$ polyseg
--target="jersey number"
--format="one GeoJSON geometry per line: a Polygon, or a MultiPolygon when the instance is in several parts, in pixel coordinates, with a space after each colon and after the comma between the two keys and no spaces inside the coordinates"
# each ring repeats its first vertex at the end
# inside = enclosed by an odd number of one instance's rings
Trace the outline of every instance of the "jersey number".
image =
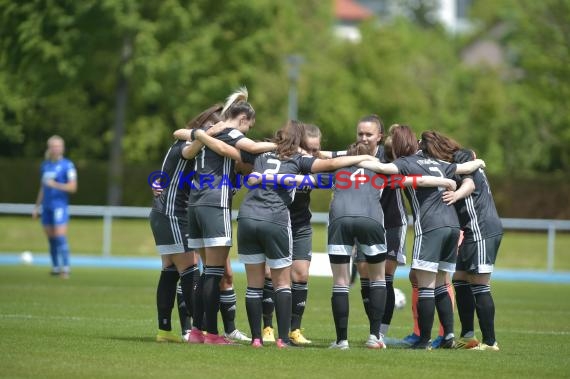
{"type": "Polygon", "coordinates": [[[276,166],[272,168],[266,168],[268,169],[264,170],[264,174],[277,174],[279,171],[281,165],[281,161],[277,159],[270,158],[267,160],[267,164],[276,166]]]}

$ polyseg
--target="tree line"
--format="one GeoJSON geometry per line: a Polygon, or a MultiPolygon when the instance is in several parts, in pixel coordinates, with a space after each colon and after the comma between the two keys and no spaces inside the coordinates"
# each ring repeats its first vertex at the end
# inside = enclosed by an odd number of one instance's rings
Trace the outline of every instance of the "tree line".
{"type": "Polygon", "coordinates": [[[305,0],[285,1],[261,0],[231,0],[220,2],[205,0],[173,0],[151,1],[123,0],[28,0],[18,1],[0,0],[0,154],[4,157],[42,157],[47,137],[57,132],[65,138],[70,157],[76,161],[109,160],[113,149],[121,149],[123,163],[160,162],[166,148],[172,143],[171,131],[184,126],[189,119],[212,104],[223,100],[236,86],[247,85],[258,119],[251,133],[254,138],[270,137],[286,120],[290,84],[287,56],[302,55],[297,86],[299,119],[321,126],[326,149],[341,149],[354,140],[356,121],[369,113],[379,114],[386,124],[407,123],[417,131],[437,129],[473,149],[488,162],[488,170],[493,174],[570,172],[570,22],[570,0],[478,0],[471,9],[472,30],[465,34],[452,34],[435,22],[418,22],[408,17],[374,18],[359,24],[362,37],[358,44],[334,37],[334,1],[305,0]],[[463,54],[479,40],[496,42],[504,55],[500,65],[467,65],[463,54]]]}

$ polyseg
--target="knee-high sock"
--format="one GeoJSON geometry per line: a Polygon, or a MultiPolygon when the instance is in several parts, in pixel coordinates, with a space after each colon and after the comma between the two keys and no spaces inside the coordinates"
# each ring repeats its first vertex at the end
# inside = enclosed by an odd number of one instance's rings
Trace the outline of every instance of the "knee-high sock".
{"type": "Polygon", "coordinates": [[[175,266],[172,266],[165,268],[161,271],[156,292],[156,300],[158,320],[158,329],[168,331],[172,330],[171,321],[171,316],[176,294],[176,289],[179,276],[175,266]]]}
{"type": "Polygon", "coordinates": [[[431,330],[433,325],[435,309],[435,304],[434,289],[423,287],[418,289],[418,303],[417,307],[418,313],[418,321],[420,332],[420,342],[424,343],[428,342],[431,338],[431,330]]]}
{"type": "Polygon", "coordinates": [[[284,340],[289,340],[289,335],[291,323],[291,306],[292,302],[291,287],[282,287],[275,289],[275,310],[277,322],[278,333],[278,337],[284,340]]]}
{"type": "Polygon", "coordinates": [[[52,271],[54,272],[58,272],[59,270],[59,261],[57,247],[56,240],[54,237],[50,237],[49,239],[48,237],[49,245],[49,251],[52,264],[52,271]]]}
{"type": "Polygon", "coordinates": [[[370,313],[370,334],[379,337],[380,330],[380,326],[385,309],[386,299],[386,284],[385,280],[371,280],[370,283],[369,305],[370,313]]]}
{"type": "Polygon", "coordinates": [[[55,242],[58,255],[62,260],[63,271],[68,273],[69,269],[69,248],[67,238],[66,236],[58,236],[56,237],[55,238],[55,242]]]}
{"type": "Polygon", "coordinates": [[[419,336],[420,335],[420,331],[418,319],[418,310],[419,290],[417,286],[418,285],[412,285],[412,298],[411,305],[413,321],[413,330],[414,334],[419,336]]]}
{"type": "Polygon", "coordinates": [[[203,272],[199,278],[197,282],[195,282],[194,291],[192,321],[193,327],[199,330],[205,330],[204,317],[204,312],[203,291],[205,276],[203,272]]]}
{"type": "MultiPolygon", "coordinates": [[[[184,332],[191,328],[190,321],[190,317],[194,318],[194,308],[197,302],[196,291],[200,277],[200,272],[197,265],[192,265],[182,272],[180,276],[180,284],[181,296],[184,301],[185,310],[180,308],[180,302],[179,305],[179,315],[181,323],[181,328],[184,324],[182,331],[184,332]]],[[[200,312],[203,312],[203,307],[200,305],[200,312]]],[[[201,327],[201,320],[200,325],[201,327]]]]}
{"type": "Polygon", "coordinates": [[[220,290],[219,286],[225,269],[224,266],[205,266],[204,271],[203,298],[204,310],[206,321],[206,331],[210,334],[218,334],[218,313],[220,306],[220,290]]]}
{"type": "Polygon", "coordinates": [[[371,322],[370,307],[370,282],[368,278],[362,278],[361,276],[360,280],[361,288],[361,296],[365,312],[367,317],[369,321],[369,323],[371,322]]]}
{"type": "Polygon", "coordinates": [[[495,307],[491,292],[490,285],[478,285],[472,284],[471,287],[475,298],[476,310],[479,321],[479,325],[483,336],[483,342],[488,345],[492,345],[496,342],[494,325],[495,307]]]}
{"type": "MultiPolygon", "coordinates": [[[[455,300],[454,302],[455,297],[455,293],[450,282],[445,285],[449,296],[451,300],[452,311],[454,311],[455,307],[455,300]]],[[[439,331],[438,335],[440,336],[444,336],[447,334],[444,332],[444,328],[443,324],[440,319],[439,331]]]]}
{"type": "Polygon", "coordinates": [[[272,280],[269,278],[265,278],[264,286],[263,291],[263,327],[273,327],[273,312],[275,308],[274,297],[274,292],[272,280]]]}
{"type": "Polygon", "coordinates": [[[191,329],[191,307],[192,306],[188,307],[184,299],[181,286],[182,285],[178,284],[176,290],[176,296],[177,304],[179,319],[181,330],[183,334],[188,330],[191,329]]]}
{"type": "Polygon", "coordinates": [[[337,343],[343,340],[347,340],[347,332],[349,313],[349,286],[340,286],[334,285],[332,291],[331,303],[336,332],[337,343]]]}
{"type": "Polygon", "coordinates": [[[442,336],[447,337],[451,334],[453,336],[454,317],[452,304],[452,300],[449,295],[448,286],[444,284],[444,285],[437,287],[434,292],[435,298],[435,304],[440,322],[443,328],[442,336]]]}
{"type": "Polygon", "coordinates": [[[234,290],[235,289],[231,288],[226,290],[220,291],[220,309],[225,333],[229,333],[233,332],[236,328],[235,324],[236,308],[236,295],[234,290]]]}
{"type": "Polygon", "coordinates": [[[467,281],[459,280],[454,280],[453,283],[455,290],[457,307],[461,325],[461,338],[470,332],[474,332],[475,300],[470,285],[467,281]]]}
{"type": "Polygon", "coordinates": [[[382,320],[380,331],[383,335],[387,334],[393,315],[395,304],[395,296],[393,282],[393,275],[385,275],[386,287],[386,301],[384,314],[382,320]]]}
{"type": "Polygon", "coordinates": [[[261,325],[262,313],[262,309],[263,289],[259,288],[247,287],[245,300],[246,304],[246,311],[252,337],[252,341],[255,339],[261,339],[262,337],[261,325]]]}
{"type": "Polygon", "coordinates": [[[301,329],[302,316],[303,316],[306,304],[308,292],[308,286],[307,282],[293,282],[291,290],[292,290],[292,307],[291,330],[301,329]]]}

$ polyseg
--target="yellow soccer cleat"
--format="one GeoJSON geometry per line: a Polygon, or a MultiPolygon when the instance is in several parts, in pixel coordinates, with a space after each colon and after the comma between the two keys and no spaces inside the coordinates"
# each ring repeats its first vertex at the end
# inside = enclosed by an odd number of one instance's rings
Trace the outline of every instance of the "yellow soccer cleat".
{"type": "Polygon", "coordinates": [[[263,342],[275,342],[275,337],[273,328],[269,326],[268,326],[263,329],[262,336],[263,342]]]}
{"type": "Polygon", "coordinates": [[[494,351],[498,351],[500,350],[498,345],[496,341],[493,345],[488,345],[484,343],[481,343],[479,344],[475,347],[469,350],[479,350],[494,351]]]}
{"type": "Polygon", "coordinates": [[[294,344],[299,345],[305,345],[310,344],[313,342],[312,341],[305,338],[302,334],[300,329],[295,329],[289,333],[289,337],[294,344]]]}
{"type": "Polygon", "coordinates": [[[173,331],[158,330],[158,332],[156,336],[156,342],[182,342],[182,338],[178,335],[172,332],[173,331]]]}

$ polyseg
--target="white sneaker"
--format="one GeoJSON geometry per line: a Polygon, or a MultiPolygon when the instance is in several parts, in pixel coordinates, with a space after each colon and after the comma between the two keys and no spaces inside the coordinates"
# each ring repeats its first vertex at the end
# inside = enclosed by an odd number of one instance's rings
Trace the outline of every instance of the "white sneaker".
{"type": "Polygon", "coordinates": [[[330,344],[329,348],[332,349],[345,350],[349,349],[349,344],[347,340],[341,340],[341,341],[337,343],[336,341],[330,344]]]}
{"type": "Polygon", "coordinates": [[[383,340],[383,337],[381,333],[378,339],[375,335],[369,335],[369,337],[367,341],[366,342],[366,347],[370,349],[386,349],[386,346],[383,340]]]}
{"type": "Polygon", "coordinates": [[[184,342],[188,342],[189,340],[190,334],[190,330],[188,330],[183,333],[182,338],[184,342]]]}
{"type": "Polygon", "coordinates": [[[232,340],[237,341],[246,341],[251,342],[251,338],[250,338],[241,332],[237,329],[235,329],[235,330],[228,334],[229,333],[225,333],[225,337],[232,340]]]}

